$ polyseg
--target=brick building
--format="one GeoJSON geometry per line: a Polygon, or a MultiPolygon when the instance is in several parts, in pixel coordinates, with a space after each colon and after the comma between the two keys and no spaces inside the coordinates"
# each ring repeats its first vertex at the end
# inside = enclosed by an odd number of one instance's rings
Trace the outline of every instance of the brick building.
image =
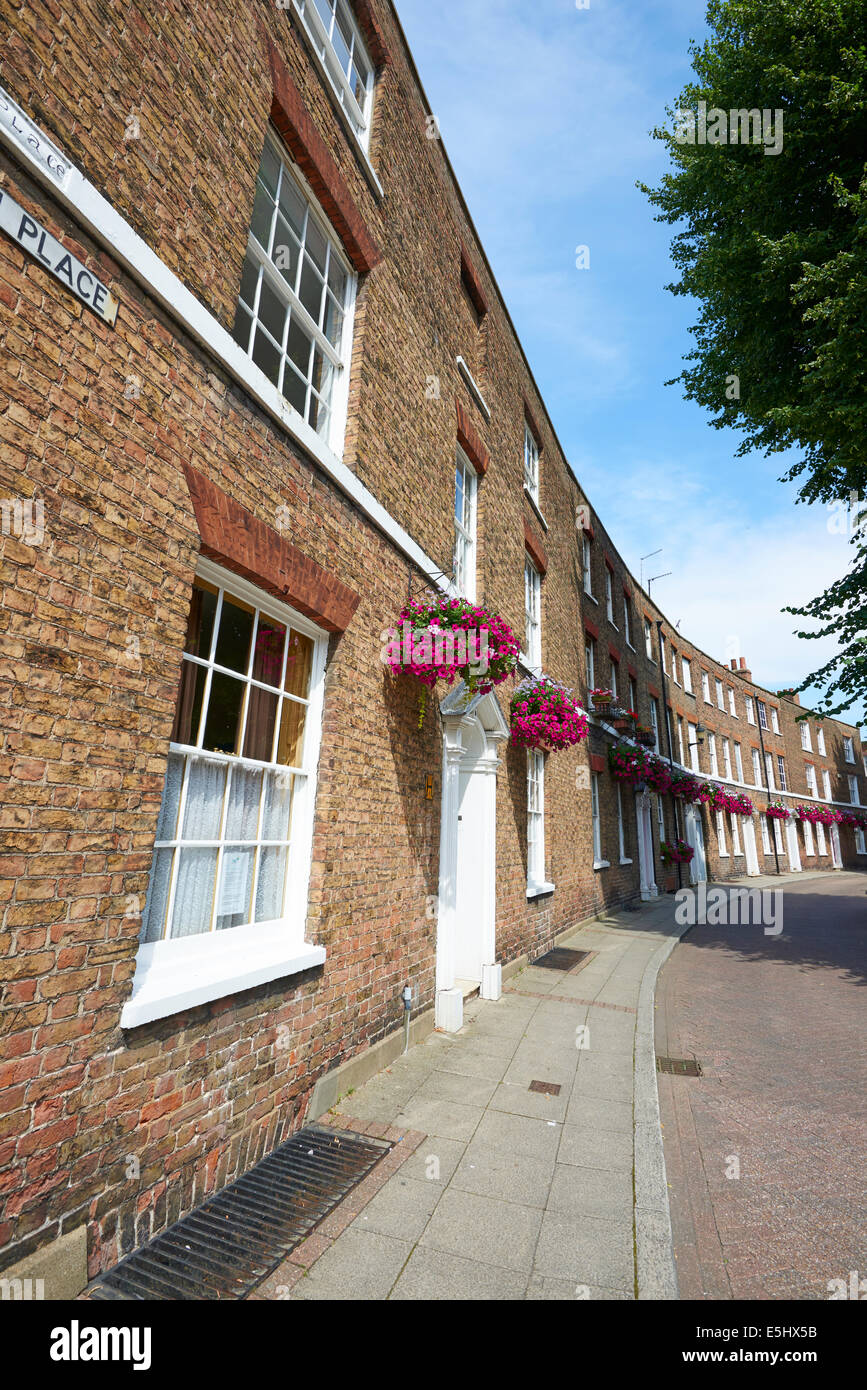
{"type": "Polygon", "coordinates": [[[82,4],[73,18],[45,0],[4,17],[0,103],[0,493],[3,503],[0,697],[4,713],[0,847],[2,1058],[0,1062],[0,1268],[78,1234],[92,1276],[245,1169],[315,1113],[335,1071],[399,1029],[405,985],[419,1026],[459,1027],[467,988],[498,998],[503,967],[546,950],[561,932],[610,904],[654,895],[671,883],[659,842],[683,835],[696,847],[693,872],[721,879],[777,868],[865,865],[863,831],[835,826],[821,841],[790,822],[776,850],[764,816],[726,818],[615,781],[607,759],[616,731],[594,714],[587,740],[562,753],[528,752],[509,743],[509,683],[469,699],[441,685],[420,722],[418,684],[383,664],[383,642],[407,600],[429,590],[461,593],[502,617],[522,637],[522,670],[546,672],[581,696],[605,683],[657,733],[664,757],[766,800],[864,802],[864,757],[857,729],[832,721],[798,723],[798,704],[757,687],[743,664],[715,662],[676,632],[630,574],[567,463],[464,203],[389,0],[301,0],[160,10],[82,4]]]}

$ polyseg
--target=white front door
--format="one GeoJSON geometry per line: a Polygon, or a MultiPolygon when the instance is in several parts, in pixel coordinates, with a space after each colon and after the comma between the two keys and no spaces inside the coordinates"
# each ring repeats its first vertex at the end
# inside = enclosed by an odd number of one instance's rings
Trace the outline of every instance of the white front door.
{"type": "Polygon", "coordinates": [[[693,805],[686,806],[685,829],[687,843],[693,847],[694,854],[689,866],[691,884],[696,884],[707,880],[707,869],[701,812],[693,805]]]}
{"type": "Polygon", "coordinates": [[[743,827],[743,835],[746,863],[747,876],[758,876],[760,872],[757,849],[754,821],[752,817],[744,817],[742,821],[743,827]]]}
{"type": "Polygon", "coordinates": [[[484,857],[487,775],[478,765],[486,752],[484,737],[480,727],[467,729],[465,735],[465,754],[461,761],[459,775],[458,832],[455,919],[455,974],[458,981],[476,984],[481,983],[483,958],[483,926],[494,906],[487,901],[493,887],[484,871],[484,857]]]}
{"type": "Polygon", "coordinates": [[[649,900],[658,896],[659,891],[655,881],[653,837],[650,795],[646,792],[636,794],[635,803],[640,876],[640,891],[642,900],[649,900]]]}
{"type": "Polygon", "coordinates": [[[790,870],[794,872],[801,871],[801,862],[796,821],[790,818],[786,824],[786,832],[787,848],[790,870]]]}

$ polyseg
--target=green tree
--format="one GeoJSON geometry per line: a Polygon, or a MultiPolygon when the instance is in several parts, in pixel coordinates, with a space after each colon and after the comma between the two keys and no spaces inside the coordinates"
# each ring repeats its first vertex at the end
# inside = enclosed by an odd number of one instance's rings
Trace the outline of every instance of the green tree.
{"type": "MultiPolygon", "coordinates": [[[[710,410],[714,427],[734,427],[744,432],[737,456],[759,449],[768,455],[796,448],[800,456],[782,480],[798,479],[798,502],[829,504],[867,496],[867,32],[867,0],[710,0],[707,15],[710,37],[690,48],[695,79],[681,93],[671,126],[654,132],[668,147],[673,165],[656,190],[640,185],[658,210],[657,219],[677,226],[671,254],[680,279],[668,287],[674,294],[693,296],[700,305],[694,347],[679,378],[686,396],[710,410]],[[769,112],[764,144],[746,142],[747,121],[735,125],[743,142],[733,142],[731,112],[769,112]],[[700,143],[697,119],[705,102],[707,143],[700,143]],[[689,143],[686,112],[696,113],[695,143],[689,143]],[[769,136],[782,121],[782,144],[777,153],[769,136]],[[714,122],[714,108],[727,115],[724,123],[714,122]]],[[[836,636],[839,653],[798,687],[824,686],[823,713],[839,713],[867,692],[867,517],[850,528],[854,555],[846,575],[804,607],[784,610],[819,624],[802,637],[836,636]]]]}

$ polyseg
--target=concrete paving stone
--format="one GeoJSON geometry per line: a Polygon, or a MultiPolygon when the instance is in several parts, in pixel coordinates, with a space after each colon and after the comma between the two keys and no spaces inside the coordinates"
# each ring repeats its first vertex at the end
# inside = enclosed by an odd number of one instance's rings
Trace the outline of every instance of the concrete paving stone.
{"type": "Polygon", "coordinates": [[[421,1238],[420,1246],[436,1248],[464,1258],[513,1270],[530,1272],[533,1262],[533,1255],[543,1216],[542,1210],[491,1198],[449,1187],[442,1196],[421,1238]]]}
{"type": "Polygon", "coordinates": [[[582,1051],[580,1055],[580,1071],[583,1076],[588,1077],[595,1075],[627,1078],[631,1084],[633,1073],[633,1055],[625,1051],[610,1052],[596,1048],[582,1051]]]}
{"type": "Polygon", "coordinates": [[[468,1043],[462,1048],[454,1050],[439,1065],[432,1074],[439,1075],[447,1072],[458,1076],[477,1077],[497,1083],[502,1080],[509,1063],[508,1056],[470,1050],[472,1044],[468,1043]]]}
{"type": "Polygon", "coordinates": [[[552,1119],[562,1122],[565,1117],[569,1096],[568,1086],[559,1096],[530,1091],[527,1085],[505,1082],[498,1086],[489,1103],[488,1110],[493,1111],[500,1111],[515,1115],[548,1120],[552,1119]]]}
{"type": "Polygon", "coordinates": [[[586,1216],[572,1218],[548,1211],[543,1217],[534,1263],[534,1273],[547,1277],[573,1280],[577,1283],[614,1289],[630,1293],[634,1292],[633,1236],[631,1223],[616,1223],[586,1216]]]}
{"type": "Polygon", "coordinates": [[[633,1154],[632,1138],[630,1134],[566,1124],[563,1129],[557,1157],[558,1164],[573,1164],[577,1166],[602,1169],[614,1172],[632,1174],[633,1154]]]}
{"type": "Polygon", "coordinates": [[[337,1113],[346,1115],[357,1121],[367,1123],[379,1121],[387,1125],[393,1124],[397,1116],[410,1101],[412,1097],[419,1090],[418,1085],[408,1089],[404,1088],[398,1089],[393,1096],[382,1089],[370,1093],[363,1087],[342,1099],[335,1108],[337,1113]]]}
{"type": "Polygon", "coordinates": [[[386,1298],[408,1258],[412,1247],[410,1242],[367,1231],[359,1231],[354,1225],[343,1234],[292,1289],[290,1298],[306,1301],[330,1300],[378,1300],[386,1298]]]}
{"type": "Polygon", "coordinates": [[[419,1246],[413,1252],[389,1299],[396,1301],[515,1301],[523,1299],[527,1280],[526,1273],[509,1270],[462,1258],[438,1249],[419,1246]]]}
{"type": "Polygon", "coordinates": [[[631,1072],[613,1075],[595,1070],[585,1070],[579,1066],[572,1093],[573,1102],[584,1096],[589,1099],[614,1100],[631,1104],[633,1092],[633,1080],[631,1072]]]}
{"type": "Polygon", "coordinates": [[[558,1164],[554,1173],[547,1203],[547,1210],[572,1217],[589,1216],[612,1221],[631,1224],[633,1208],[632,1172],[605,1171],[604,1169],[558,1164]]]}
{"type": "Polygon", "coordinates": [[[421,1130],[429,1135],[438,1134],[448,1138],[468,1140],[475,1131],[484,1113],[483,1107],[476,1105],[467,1105],[452,1101],[433,1098],[427,1100],[415,1098],[409,1102],[407,1106],[396,1118],[396,1123],[402,1127],[421,1130]]]}
{"type": "Polygon", "coordinates": [[[490,1033],[482,1034],[475,1033],[462,1042],[460,1053],[465,1056],[491,1056],[510,1059],[521,1040],[519,1036],[511,1034],[503,1035],[490,1033]]]}
{"type": "Polygon", "coordinates": [[[417,1241],[423,1232],[443,1190],[440,1185],[406,1176],[401,1172],[394,1176],[355,1218],[354,1227],[413,1242],[417,1241]]]}
{"type": "Polygon", "coordinates": [[[559,1142],[561,1127],[558,1123],[498,1112],[487,1111],[477,1128],[474,1137],[487,1147],[544,1159],[555,1157],[559,1142]]]}
{"type": "Polygon", "coordinates": [[[455,1100],[463,1104],[484,1106],[489,1102],[497,1087],[497,1081],[453,1072],[436,1070],[429,1076],[416,1093],[415,1099],[422,1102],[431,1099],[455,1100]]]}
{"type": "Polygon", "coordinates": [[[566,1126],[576,1126],[584,1130],[610,1130],[632,1135],[632,1105],[622,1100],[601,1099],[590,1095],[586,1092],[577,1092],[570,1100],[566,1116],[566,1126]]]}
{"type": "Polygon", "coordinates": [[[409,1178],[423,1180],[440,1190],[450,1181],[467,1148],[466,1142],[438,1135],[430,1134],[400,1169],[401,1174],[409,1178]]]}
{"type": "Polygon", "coordinates": [[[532,1080],[545,1081],[560,1085],[566,1095],[570,1094],[577,1069],[577,1059],[563,1053],[555,1054],[548,1050],[530,1047],[518,1051],[508,1065],[502,1078],[503,1083],[521,1085],[527,1088],[532,1080]]]}
{"type": "Polygon", "coordinates": [[[544,1207],[554,1168],[554,1157],[540,1158],[491,1148],[482,1141],[474,1140],[468,1145],[451,1181],[452,1188],[532,1207],[544,1207]]]}
{"type": "Polygon", "coordinates": [[[634,1295],[621,1289],[608,1289],[592,1285],[578,1284],[573,1281],[540,1276],[534,1274],[530,1279],[525,1296],[527,1301],[630,1301],[634,1295]]]}

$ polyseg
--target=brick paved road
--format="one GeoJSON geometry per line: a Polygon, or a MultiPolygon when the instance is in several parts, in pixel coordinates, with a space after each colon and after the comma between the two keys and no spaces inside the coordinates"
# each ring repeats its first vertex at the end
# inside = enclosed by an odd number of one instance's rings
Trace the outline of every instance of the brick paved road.
{"type": "Polygon", "coordinates": [[[658,1076],[680,1294],[683,1299],[829,1299],[828,1281],[858,1270],[866,1278],[865,1179],[867,1172],[867,875],[839,873],[785,884],[783,934],[773,939],[754,926],[695,926],[678,946],[661,974],[657,990],[656,1038],[658,1055],[698,1057],[707,1072],[701,1079],[658,1076]],[[731,1155],[740,1158],[740,1180],[725,1178],[731,1155]]]}

